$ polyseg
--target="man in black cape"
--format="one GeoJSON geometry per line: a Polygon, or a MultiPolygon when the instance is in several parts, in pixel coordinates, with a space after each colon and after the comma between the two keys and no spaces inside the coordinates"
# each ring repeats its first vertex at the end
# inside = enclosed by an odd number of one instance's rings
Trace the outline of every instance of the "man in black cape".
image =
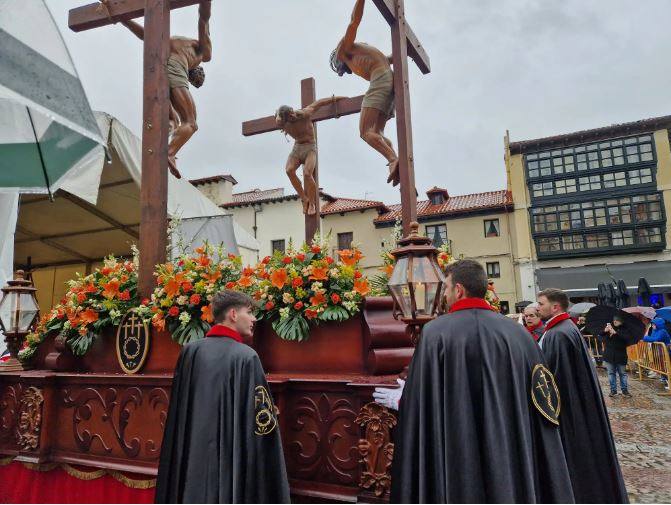
{"type": "Polygon", "coordinates": [[[170,404],[161,451],[155,498],[156,503],[289,503],[289,488],[275,409],[260,361],[255,351],[243,342],[243,337],[251,338],[255,321],[251,299],[245,294],[228,290],[216,295],[212,301],[212,312],[216,323],[205,338],[185,345],[180,355],[174,375],[170,404]]]}
{"type": "Polygon", "coordinates": [[[539,342],[549,368],[555,376],[562,400],[560,422],[560,430],[576,502],[581,503],[628,503],[628,498],[618,459],[606,408],[594,365],[580,331],[567,314],[569,302],[568,296],[560,289],[547,289],[538,293],[539,311],[542,318],[547,320],[545,333],[539,342]]]}
{"type": "MultiPolygon", "coordinates": [[[[412,360],[400,402],[399,421],[396,429],[391,491],[391,503],[480,503],[484,502],[535,503],[573,502],[573,495],[557,426],[561,402],[552,375],[545,367],[542,354],[531,336],[522,326],[495,312],[484,299],[487,289],[487,278],[481,265],[471,260],[462,260],[451,265],[447,274],[445,299],[451,311],[426,325],[412,360]]],[[[384,393],[383,389],[376,392],[378,402],[385,404],[384,393]]]]}

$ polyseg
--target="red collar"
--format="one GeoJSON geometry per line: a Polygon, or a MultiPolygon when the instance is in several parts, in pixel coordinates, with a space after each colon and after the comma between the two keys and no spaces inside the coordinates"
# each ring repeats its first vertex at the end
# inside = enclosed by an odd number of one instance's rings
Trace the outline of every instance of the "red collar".
{"type": "Polygon", "coordinates": [[[532,332],[537,329],[543,325],[542,321],[541,321],[535,325],[531,327],[525,326],[529,332],[532,332]]]}
{"type": "Polygon", "coordinates": [[[561,322],[570,319],[570,317],[568,313],[564,312],[559,314],[558,314],[553,317],[549,320],[548,320],[546,324],[545,331],[549,330],[561,322]]]}
{"type": "Polygon", "coordinates": [[[226,326],[220,324],[216,324],[210,329],[206,335],[206,337],[228,337],[240,343],[243,343],[242,336],[236,331],[226,326]]]}
{"type": "Polygon", "coordinates": [[[449,309],[449,313],[451,313],[462,310],[471,309],[479,309],[490,310],[494,311],[494,308],[485,300],[481,298],[464,298],[454,303],[449,309]]]}

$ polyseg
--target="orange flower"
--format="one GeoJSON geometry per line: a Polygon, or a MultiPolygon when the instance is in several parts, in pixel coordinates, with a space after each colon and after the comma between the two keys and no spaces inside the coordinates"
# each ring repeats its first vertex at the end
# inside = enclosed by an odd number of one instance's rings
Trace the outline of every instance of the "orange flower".
{"type": "Polygon", "coordinates": [[[368,280],[364,278],[365,279],[359,279],[354,281],[354,285],[353,290],[359,294],[363,297],[364,297],[370,292],[370,288],[368,282],[368,280]]]}
{"type": "Polygon", "coordinates": [[[214,320],[212,313],[211,305],[206,305],[201,308],[201,320],[207,321],[208,323],[212,323],[214,320]]]}
{"type": "Polygon", "coordinates": [[[107,283],[103,285],[103,289],[102,293],[103,297],[108,299],[112,299],[119,295],[119,289],[120,283],[118,279],[114,278],[107,283]]]}
{"type": "Polygon", "coordinates": [[[304,313],[305,315],[308,319],[312,319],[316,318],[318,314],[317,311],[310,309],[306,309],[304,313]]]}
{"type": "Polygon", "coordinates": [[[80,320],[83,324],[90,324],[98,320],[98,314],[95,310],[91,309],[87,309],[82,312],[81,312],[79,316],[80,320]]]}
{"type": "Polygon", "coordinates": [[[211,262],[210,258],[206,256],[200,256],[198,259],[198,264],[205,267],[209,266],[211,262]]]}
{"type": "Polygon", "coordinates": [[[87,298],[86,294],[81,292],[77,294],[77,302],[79,303],[83,303],[87,298]]]}
{"type": "Polygon", "coordinates": [[[222,275],[220,270],[216,270],[212,273],[203,273],[202,276],[204,279],[211,283],[213,283],[220,279],[222,275]]]}
{"type": "Polygon", "coordinates": [[[394,269],[394,265],[390,264],[388,265],[384,265],[381,269],[385,274],[387,277],[391,277],[392,274],[394,269]]]}
{"type": "Polygon", "coordinates": [[[91,283],[88,283],[83,289],[84,292],[89,293],[95,293],[99,290],[91,283]]]}
{"type": "Polygon", "coordinates": [[[200,255],[204,254],[205,250],[204,247],[198,247],[194,249],[195,253],[200,255]]]}
{"type": "Polygon", "coordinates": [[[318,306],[323,304],[326,303],[326,299],[323,293],[319,293],[314,295],[314,296],[310,298],[310,304],[313,306],[318,306]]]}
{"type": "Polygon", "coordinates": [[[315,267],[317,266],[313,267],[312,274],[309,278],[311,280],[315,280],[319,281],[324,280],[328,280],[328,267],[315,267]]]}
{"type": "Polygon", "coordinates": [[[273,286],[281,290],[287,282],[288,276],[286,269],[282,268],[279,268],[270,275],[270,279],[273,286]]]}
{"type": "Polygon", "coordinates": [[[165,283],[164,289],[167,296],[171,298],[179,294],[180,289],[181,285],[185,282],[184,273],[177,273],[173,278],[169,279],[167,283],[165,283]]]}
{"type": "Polygon", "coordinates": [[[253,268],[249,267],[245,267],[243,270],[243,276],[249,276],[253,275],[255,271],[253,268]]]}
{"type": "Polygon", "coordinates": [[[128,275],[123,274],[120,278],[120,281],[122,284],[127,282],[129,278],[128,275]]]}
{"type": "Polygon", "coordinates": [[[152,318],[152,325],[156,328],[160,330],[165,330],[165,328],[166,322],[161,313],[156,313],[152,318]]]}
{"type": "Polygon", "coordinates": [[[238,282],[238,285],[244,287],[248,287],[252,285],[253,281],[251,277],[249,276],[242,276],[238,282]]]}

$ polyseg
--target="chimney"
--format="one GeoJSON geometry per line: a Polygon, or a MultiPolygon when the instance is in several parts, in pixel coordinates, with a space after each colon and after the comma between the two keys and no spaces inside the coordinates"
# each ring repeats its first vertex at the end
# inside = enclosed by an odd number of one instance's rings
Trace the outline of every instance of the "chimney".
{"type": "Polygon", "coordinates": [[[238,182],[230,175],[219,175],[203,178],[190,180],[191,184],[218,206],[223,204],[232,202],[232,196],[233,186],[238,182]]]}

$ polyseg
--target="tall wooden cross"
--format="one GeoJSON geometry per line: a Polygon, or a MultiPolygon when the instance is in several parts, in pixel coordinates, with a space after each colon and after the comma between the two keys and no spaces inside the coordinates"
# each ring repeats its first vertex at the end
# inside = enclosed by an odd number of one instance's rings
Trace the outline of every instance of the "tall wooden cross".
{"type": "MultiPolygon", "coordinates": [[[[320,108],[313,114],[313,122],[322,121],[360,112],[363,96],[357,97],[343,99],[334,104],[327,105],[320,108]]],[[[318,162],[314,168],[315,195],[308,195],[315,204],[316,211],[314,215],[305,214],[305,235],[306,243],[310,243],[320,228],[320,202],[319,193],[318,162]]],[[[244,122],[242,126],[242,135],[249,136],[280,130],[273,115],[244,122]]],[[[315,78],[306,78],[301,81],[301,108],[307,107],[316,100],[315,78]]],[[[303,187],[308,188],[304,177],[303,187]]],[[[315,124],[315,140],[318,138],[315,124]]]]}
{"type": "Polygon", "coordinates": [[[102,27],[120,21],[144,16],[143,106],[141,202],[139,284],[138,289],[142,297],[149,296],[154,288],[153,270],[156,264],[165,262],[167,245],[168,136],[169,94],[166,65],[169,55],[170,27],[170,10],[197,4],[201,0],[109,0],[106,9],[101,3],[92,3],[69,11],[69,27],[76,32],[102,27]]]}

